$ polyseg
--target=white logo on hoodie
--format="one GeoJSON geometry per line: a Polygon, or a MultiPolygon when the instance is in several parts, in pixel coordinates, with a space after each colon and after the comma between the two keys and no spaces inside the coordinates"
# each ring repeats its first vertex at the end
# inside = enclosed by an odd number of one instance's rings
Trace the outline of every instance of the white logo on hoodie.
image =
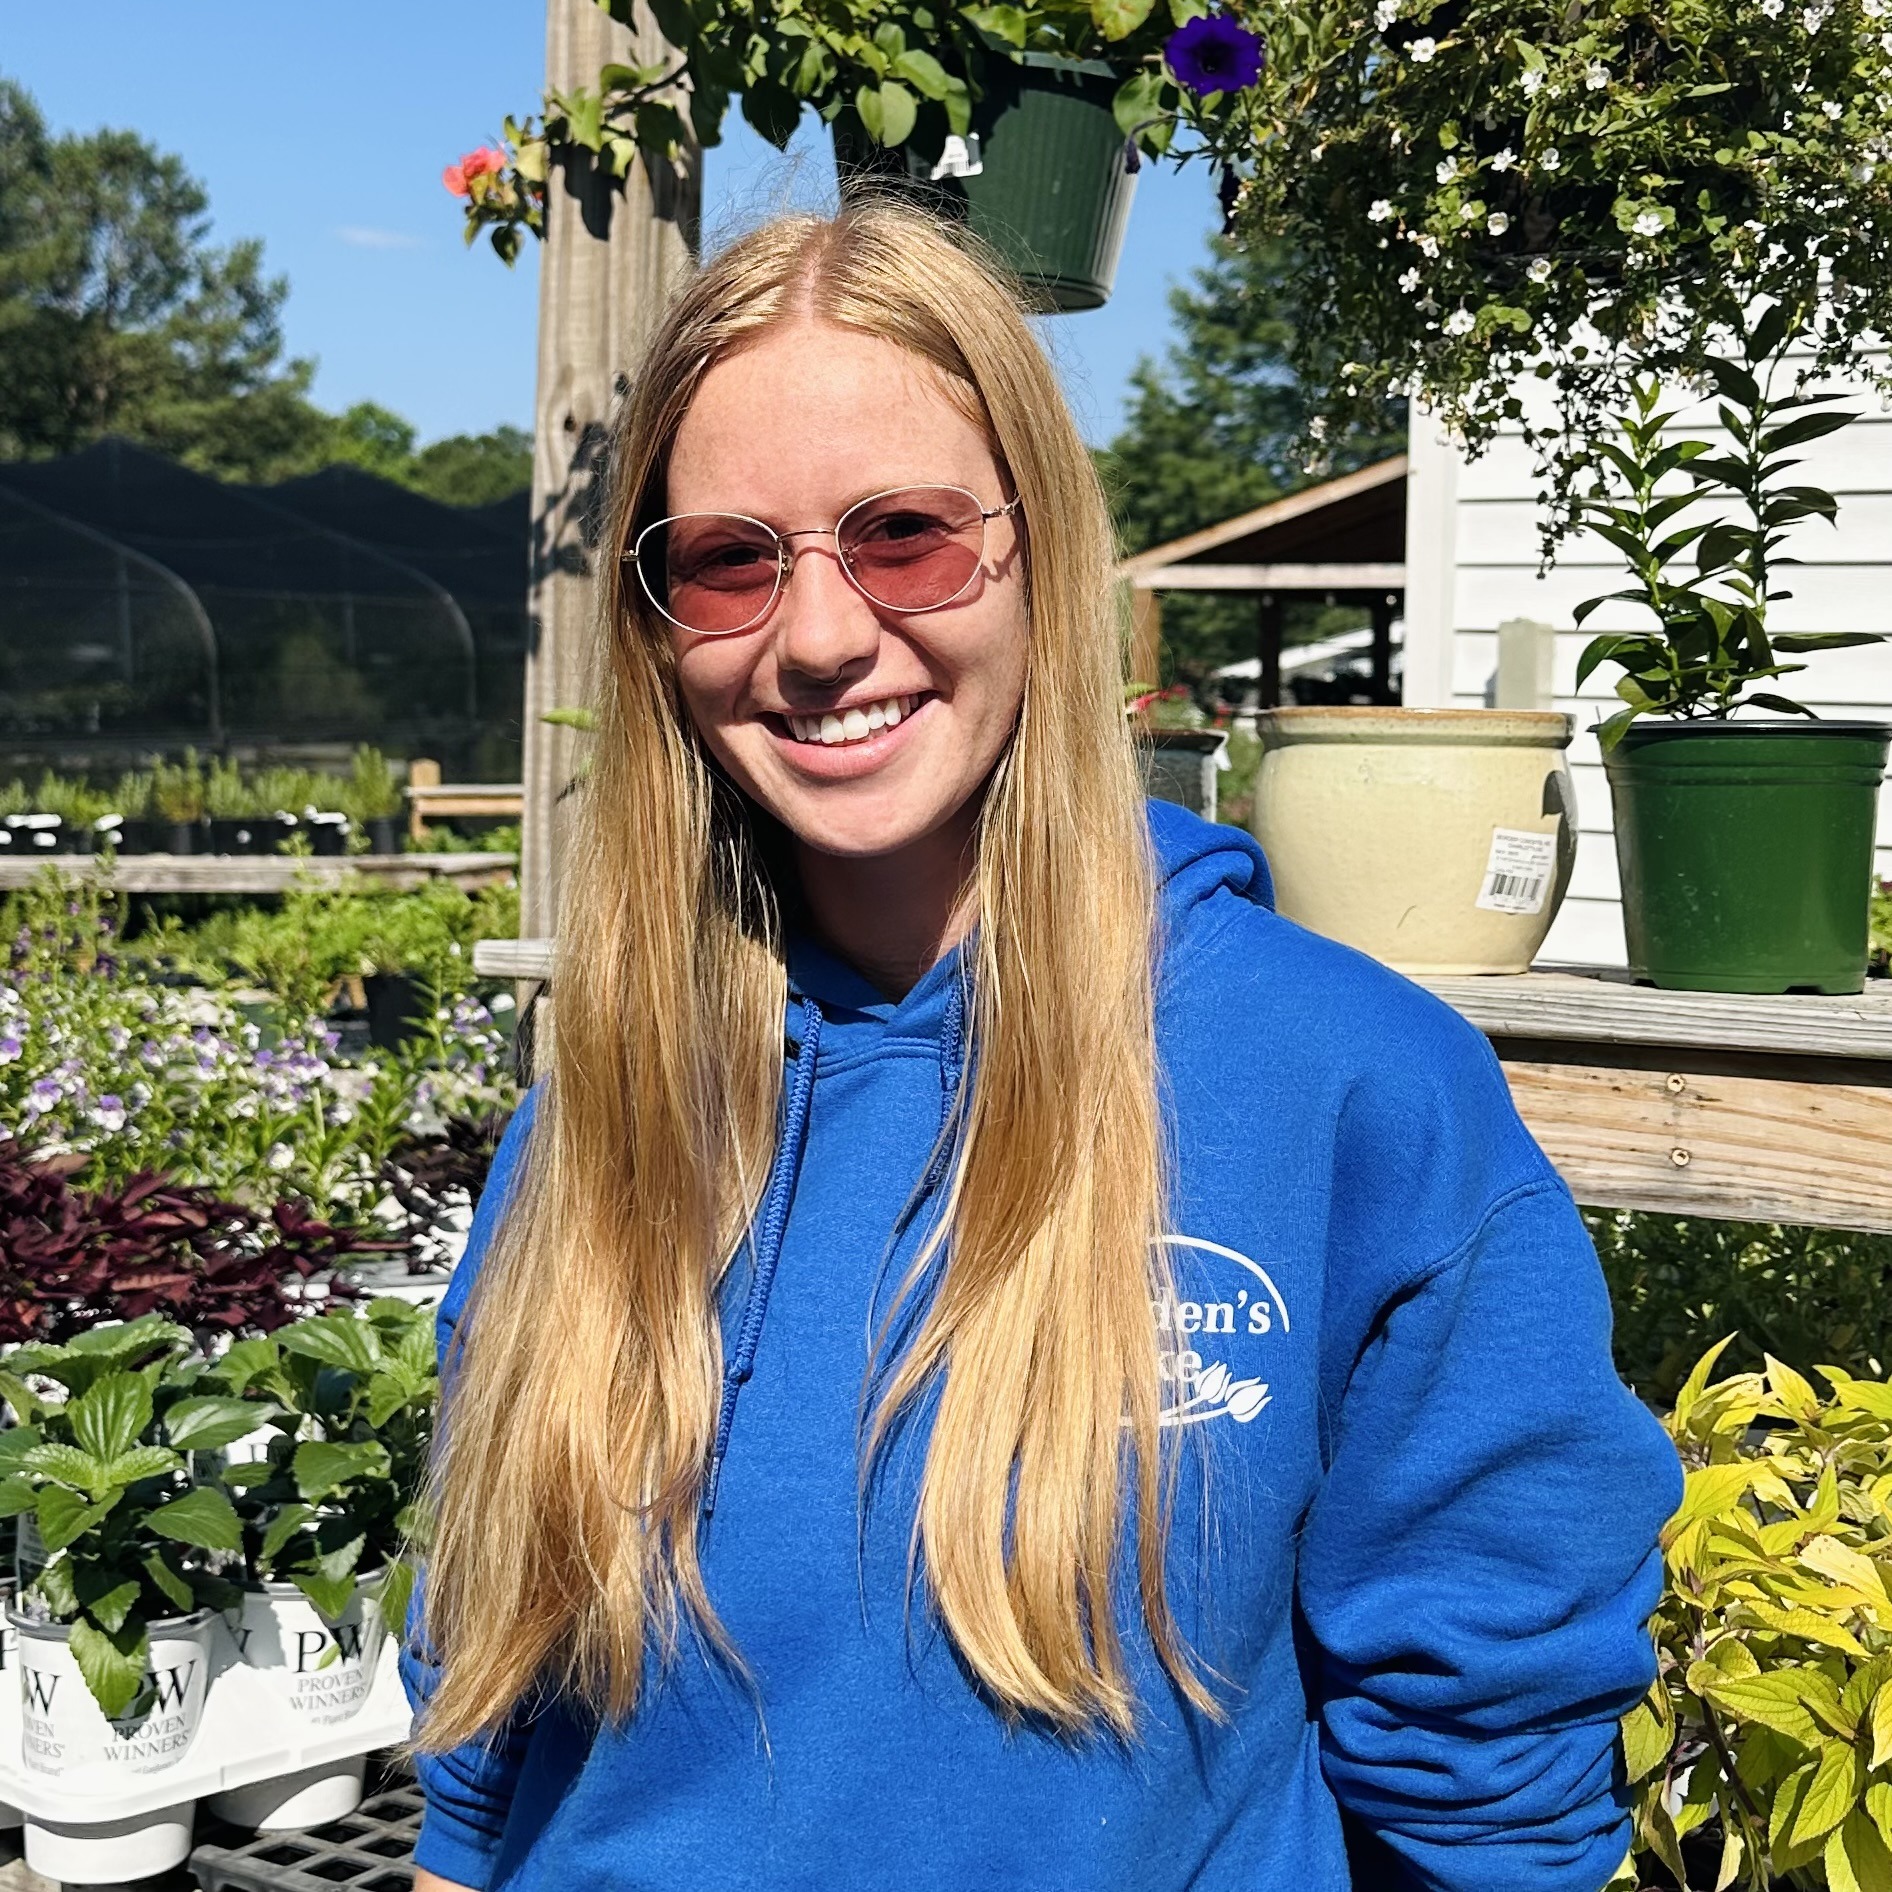
{"type": "Polygon", "coordinates": [[[1272,1400],[1269,1385],[1254,1369],[1270,1336],[1292,1330],[1288,1307],[1271,1277],[1257,1262],[1226,1246],[1195,1237],[1171,1233],[1158,1239],[1168,1249],[1175,1280],[1174,1294],[1155,1303],[1163,1403],[1159,1422],[1166,1426],[1193,1425],[1224,1417],[1242,1424],[1250,1423],[1272,1400]]]}

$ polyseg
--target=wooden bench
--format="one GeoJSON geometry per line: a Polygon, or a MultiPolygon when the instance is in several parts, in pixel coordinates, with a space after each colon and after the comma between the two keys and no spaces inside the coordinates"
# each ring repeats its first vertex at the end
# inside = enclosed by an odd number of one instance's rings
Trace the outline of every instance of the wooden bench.
{"type": "MultiPolygon", "coordinates": [[[[378,890],[409,891],[432,879],[447,878],[470,890],[502,883],[517,872],[517,854],[509,852],[487,853],[413,853],[332,857],[309,856],[119,855],[108,878],[115,890],[132,893],[218,893],[280,895],[299,882],[333,885],[358,876],[378,890]]],[[[77,878],[100,878],[105,863],[97,856],[48,854],[0,861],[0,891],[24,887],[48,866],[77,878]]]]}
{"type": "Polygon", "coordinates": [[[417,757],[409,766],[409,779],[404,791],[408,805],[409,835],[414,841],[423,839],[427,821],[455,817],[522,820],[524,799],[523,784],[443,784],[438,762],[417,757]]]}

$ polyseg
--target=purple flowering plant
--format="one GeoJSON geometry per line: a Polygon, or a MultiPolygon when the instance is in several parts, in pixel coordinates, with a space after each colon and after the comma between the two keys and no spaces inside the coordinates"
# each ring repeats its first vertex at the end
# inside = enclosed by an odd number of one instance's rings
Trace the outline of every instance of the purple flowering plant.
{"type": "Polygon", "coordinates": [[[450,1119],[508,1111],[517,1098],[504,1037],[483,1001],[444,978],[427,983],[423,1018],[399,1049],[346,1053],[317,1005],[250,987],[177,984],[117,945],[114,913],[95,893],[74,893],[51,872],[11,904],[0,947],[0,1147],[39,1159],[82,1157],[90,1186],[115,1187],[149,1172],[255,1206],[298,1200],[326,1222],[379,1235],[404,1234],[439,1252],[452,1252],[471,1204],[443,1204],[444,1229],[418,1231],[389,1184],[389,1163],[405,1141],[440,1134],[450,1119]]]}

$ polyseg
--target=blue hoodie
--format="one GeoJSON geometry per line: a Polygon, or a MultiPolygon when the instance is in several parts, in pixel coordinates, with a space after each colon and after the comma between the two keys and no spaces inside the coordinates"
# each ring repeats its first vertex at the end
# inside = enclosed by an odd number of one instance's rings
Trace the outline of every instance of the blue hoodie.
{"type": "MultiPolygon", "coordinates": [[[[872,1315],[923,1233],[900,1213],[923,1176],[962,1065],[958,963],[945,961],[896,1004],[811,943],[794,946],[782,1144],[750,1257],[732,1270],[725,1301],[726,1382],[713,1507],[701,1530],[708,1593],[753,1675],[756,1695],[690,1648],[625,1725],[595,1728],[558,1701],[521,1711],[495,1739],[420,1762],[428,1807],[416,1860],[451,1881],[539,1892],[1029,1888],[1075,1892],[1597,1891],[1629,1842],[1615,1724],[1651,1682],[1658,1528],[1680,1499],[1674,1452],[1612,1370],[1605,1287],[1569,1194],[1520,1123],[1491,1050],[1457,1015],[1405,980],[1274,915],[1263,857],[1244,835],[1154,803],[1150,816],[1165,883],[1159,1038],[1178,1153],[1169,1248],[1177,1294],[1157,1310],[1167,1415],[1188,1441],[1168,1569],[1180,1627],[1215,1677],[1227,1719],[1207,1720],[1179,1703],[1122,1601],[1144,1721],[1132,1745],[1009,1727],[978,1697],[906,1572],[922,1439],[900,1437],[860,1508],[856,1431],[872,1315]]],[[[460,1315],[531,1129],[529,1102],[508,1134],[441,1315],[443,1341],[460,1315]]],[[[430,1671],[410,1653],[409,1689],[424,1701],[430,1671]]]]}

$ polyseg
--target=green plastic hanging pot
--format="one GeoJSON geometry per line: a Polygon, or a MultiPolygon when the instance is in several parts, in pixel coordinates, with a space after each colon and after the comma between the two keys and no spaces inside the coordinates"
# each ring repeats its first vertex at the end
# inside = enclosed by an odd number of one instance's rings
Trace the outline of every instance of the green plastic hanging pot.
{"type": "Polygon", "coordinates": [[[1638,720],[1604,761],[1612,797],[1629,961],[1634,974],[1666,989],[1752,993],[1858,993],[1864,984],[1877,793],[1886,769],[1892,726],[1858,721],[1763,722],[1638,720]]]}
{"type": "Polygon", "coordinates": [[[945,140],[942,115],[925,115],[908,144],[890,151],[872,141],[851,107],[833,121],[836,157],[843,195],[865,188],[893,189],[963,223],[1018,273],[1027,290],[1047,311],[1072,312],[1101,307],[1112,290],[1137,178],[1126,166],[1126,144],[1111,107],[1120,80],[1106,63],[1028,54],[987,64],[969,138],[945,140]]]}

